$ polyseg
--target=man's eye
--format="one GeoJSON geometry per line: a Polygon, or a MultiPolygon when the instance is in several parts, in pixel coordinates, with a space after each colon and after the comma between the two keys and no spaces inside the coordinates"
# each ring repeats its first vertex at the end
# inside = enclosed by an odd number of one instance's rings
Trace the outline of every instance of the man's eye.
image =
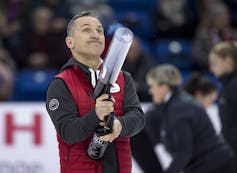
{"type": "Polygon", "coordinates": [[[92,30],[89,28],[85,28],[81,31],[86,32],[90,32],[92,30]]]}
{"type": "Polygon", "coordinates": [[[101,29],[97,29],[97,32],[101,34],[103,34],[103,30],[101,29]]]}

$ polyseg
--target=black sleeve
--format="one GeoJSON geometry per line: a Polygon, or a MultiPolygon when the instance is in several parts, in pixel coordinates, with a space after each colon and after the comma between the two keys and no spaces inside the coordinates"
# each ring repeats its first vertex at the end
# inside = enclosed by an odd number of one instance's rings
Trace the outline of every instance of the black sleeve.
{"type": "Polygon", "coordinates": [[[135,135],[140,132],[143,128],[145,124],[145,119],[144,114],[141,107],[140,102],[137,96],[134,84],[132,78],[130,74],[126,72],[124,72],[124,77],[125,83],[124,90],[123,109],[124,116],[118,117],[118,118],[121,122],[122,126],[122,130],[120,136],[128,136],[130,137],[135,135]]]}
{"type": "Polygon", "coordinates": [[[100,122],[94,110],[90,112],[85,116],[80,117],[77,108],[76,104],[65,83],[62,79],[54,79],[50,84],[47,91],[46,102],[46,108],[58,133],[65,142],[69,144],[73,144],[81,141],[85,139],[94,132],[96,127],[97,127],[99,122],[100,122]]]}
{"type": "Polygon", "coordinates": [[[154,147],[157,143],[160,143],[160,134],[161,120],[161,106],[156,105],[154,109],[149,111],[145,113],[146,121],[145,129],[147,136],[148,134],[149,139],[154,147]]]}
{"type": "Polygon", "coordinates": [[[188,163],[191,157],[192,151],[192,145],[193,137],[191,132],[191,128],[189,123],[188,120],[179,120],[174,127],[171,133],[171,138],[173,146],[174,153],[172,153],[173,161],[172,160],[170,167],[164,172],[167,173],[175,173],[183,171],[183,170],[188,163]]]}
{"type": "Polygon", "coordinates": [[[237,93],[233,92],[237,87],[237,79],[236,79],[230,83],[224,91],[226,92],[226,98],[228,101],[231,107],[236,108],[237,106],[237,93]]]}

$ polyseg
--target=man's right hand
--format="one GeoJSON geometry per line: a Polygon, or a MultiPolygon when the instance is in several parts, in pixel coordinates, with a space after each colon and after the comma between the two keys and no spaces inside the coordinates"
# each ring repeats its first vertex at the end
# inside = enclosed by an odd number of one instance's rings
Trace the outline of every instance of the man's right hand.
{"type": "Polygon", "coordinates": [[[101,96],[96,99],[96,101],[95,110],[98,117],[101,121],[103,121],[105,116],[110,114],[110,113],[114,111],[114,107],[113,105],[115,101],[113,97],[111,99],[110,97],[111,101],[109,100],[109,95],[107,94],[102,94],[101,96]]]}

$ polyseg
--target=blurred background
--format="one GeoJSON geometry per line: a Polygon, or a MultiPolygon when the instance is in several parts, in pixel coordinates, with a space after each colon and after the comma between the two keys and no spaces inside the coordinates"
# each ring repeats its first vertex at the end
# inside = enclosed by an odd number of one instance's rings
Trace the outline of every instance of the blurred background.
{"type": "Polygon", "coordinates": [[[101,20],[105,28],[108,46],[114,29],[111,25],[119,23],[128,27],[134,32],[136,38],[127,58],[124,69],[131,73],[136,83],[139,96],[142,101],[150,101],[146,89],[144,82],[144,75],[150,67],[160,63],[171,63],[177,66],[181,71],[185,80],[193,71],[201,71],[205,75],[215,80],[211,74],[209,74],[207,56],[211,47],[221,41],[236,39],[237,13],[237,0],[148,0],[67,0],[1,0],[0,5],[0,82],[1,86],[0,101],[44,101],[45,92],[49,82],[71,55],[65,44],[66,29],[67,23],[71,17],[81,10],[94,10],[101,20]]]}
{"type": "MultiPolygon", "coordinates": [[[[26,137],[28,141],[27,146],[31,144],[31,139],[37,133],[33,130],[35,121],[42,123],[43,135],[46,131],[44,127],[50,126],[49,129],[54,129],[49,124],[51,120],[45,120],[44,116],[48,116],[44,109],[45,94],[49,83],[54,76],[71,55],[67,48],[64,40],[66,36],[66,26],[71,17],[82,10],[94,10],[104,25],[106,37],[106,47],[102,58],[104,57],[112,36],[114,29],[118,23],[128,27],[134,32],[135,38],[124,64],[123,69],[131,73],[135,83],[140,100],[145,105],[151,102],[151,98],[147,93],[147,88],[145,80],[145,76],[148,70],[153,66],[163,63],[170,63],[179,68],[183,76],[184,84],[189,79],[190,75],[197,71],[214,83],[218,91],[222,87],[220,83],[208,69],[208,53],[213,46],[222,41],[232,40],[236,40],[237,36],[236,28],[237,26],[237,0],[79,0],[0,0],[0,102],[0,132],[0,147],[8,151],[1,155],[2,149],[0,149],[0,172],[7,173],[11,173],[22,172],[26,173],[41,172],[50,173],[58,171],[44,169],[39,165],[31,163],[29,168],[25,165],[27,161],[23,162],[19,159],[11,160],[16,151],[10,147],[19,147],[22,143],[21,137],[16,144],[9,142],[11,135],[18,134],[18,131],[29,131],[29,137],[26,137]],[[30,118],[28,125],[24,116],[36,116],[38,111],[41,117],[43,117],[42,122],[30,118]],[[8,117],[15,116],[15,121],[8,117]],[[12,161],[14,161],[13,167],[11,167],[12,161]],[[12,127],[13,130],[9,132],[12,127]]],[[[40,145],[53,145],[53,142],[45,142],[40,145]]],[[[33,148],[36,143],[32,142],[33,148]]]]}

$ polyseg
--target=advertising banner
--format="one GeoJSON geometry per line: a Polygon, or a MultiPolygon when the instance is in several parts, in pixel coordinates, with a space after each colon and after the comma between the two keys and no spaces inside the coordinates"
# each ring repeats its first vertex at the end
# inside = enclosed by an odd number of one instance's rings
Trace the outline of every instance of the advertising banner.
{"type": "Polygon", "coordinates": [[[55,129],[48,115],[43,103],[0,103],[0,173],[59,173],[59,165],[58,152],[55,129]]]}

